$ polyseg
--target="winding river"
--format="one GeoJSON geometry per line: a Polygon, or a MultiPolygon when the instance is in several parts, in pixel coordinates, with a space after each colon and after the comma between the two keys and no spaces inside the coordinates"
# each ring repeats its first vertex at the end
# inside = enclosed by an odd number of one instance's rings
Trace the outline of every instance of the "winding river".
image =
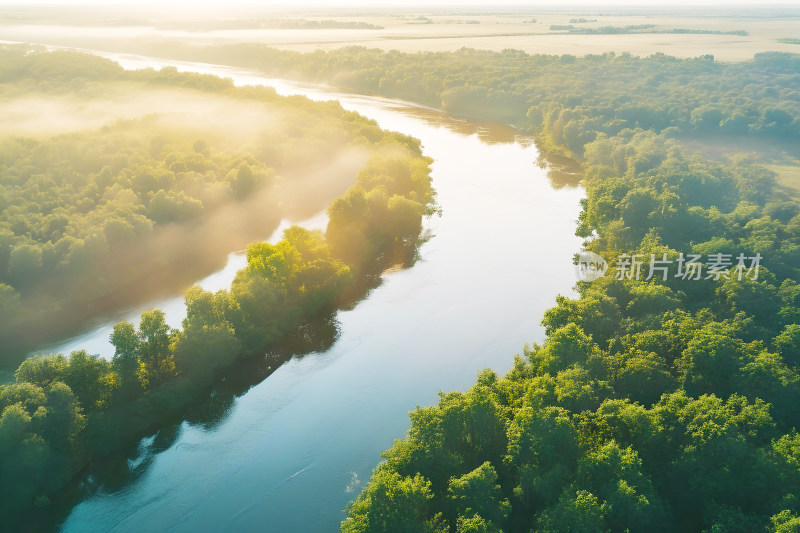
{"type": "MultiPolygon", "coordinates": [[[[112,475],[87,475],[82,484],[84,496],[69,512],[59,530],[66,532],[109,531],[335,531],[343,517],[343,509],[365,485],[383,450],[408,429],[408,410],[437,402],[437,390],[468,389],[479,370],[488,367],[505,374],[525,343],[543,341],[542,315],[559,294],[570,294],[575,280],[571,258],[581,245],[574,232],[582,189],[553,182],[536,163],[538,152],[531,142],[503,125],[463,121],[403,101],[353,95],[265,78],[247,71],[225,67],[102,53],[129,68],[169,66],[230,77],[238,84],[274,85],[280,94],[302,94],[313,99],[338,99],[344,107],[375,119],[381,127],[421,138],[425,154],[435,159],[432,175],[443,215],[425,223],[432,236],[421,248],[420,259],[411,269],[384,273],[383,282],[351,310],[341,311],[321,349],[290,359],[259,382],[253,381],[206,404],[171,429],[142,440],[112,475]]],[[[114,316],[105,325],[52,347],[59,352],[81,347],[109,356],[108,335],[114,316]]],[[[226,268],[200,282],[208,289],[226,287],[245,259],[233,253],[226,268]]],[[[178,325],[185,312],[179,297],[149,304],[166,310],[171,324],[178,325]]],[[[326,221],[323,213],[306,223],[320,228],[326,221]]]]}

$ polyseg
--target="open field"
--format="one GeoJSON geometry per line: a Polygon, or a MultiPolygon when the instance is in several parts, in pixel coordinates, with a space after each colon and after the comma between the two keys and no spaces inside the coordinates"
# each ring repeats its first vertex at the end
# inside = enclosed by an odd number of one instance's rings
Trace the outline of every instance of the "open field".
{"type": "Polygon", "coordinates": [[[121,43],[144,39],[171,40],[201,44],[241,42],[255,42],[297,51],[329,50],[349,45],[404,51],[450,51],[465,47],[499,51],[510,47],[532,53],[585,55],[612,51],[643,55],[659,52],[678,57],[691,57],[712,53],[718,60],[733,61],[749,59],[756,53],[767,51],[800,52],[800,9],[738,11],[734,16],[721,11],[698,11],[691,15],[657,11],[570,10],[514,11],[491,14],[468,10],[427,12],[418,11],[335,14],[322,12],[290,13],[263,10],[238,12],[230,9],[222,15],[199,11],[192,20],[179,21],[167,13],[145,19],[136,16],[122,17],[94,9],[86,12],[73,8],[68,12],[55,10],[44,20],[30,8],[10,8],[0,9],[0,39],[72,46],[119,48],[121,43]],[[572,32],[593,31],[611,27],[619,34],[581,34],[572,32]],[[573,28],[557,30],[551,26],[573,28]]]}

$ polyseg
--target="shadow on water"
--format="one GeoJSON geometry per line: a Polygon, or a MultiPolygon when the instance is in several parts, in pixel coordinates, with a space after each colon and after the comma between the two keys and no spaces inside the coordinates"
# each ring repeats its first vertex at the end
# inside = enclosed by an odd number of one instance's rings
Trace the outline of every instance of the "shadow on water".
{"type": "Polygon", "coordinates": [[[383,283],[381,273],[387,270],[410,268],[419,258],[418,248],[432,236],[427,230],[415,243],[398,247],[381,260],[382,272],[368,273],[337,301],[335,307],[299,323],[279,341],[269,346],[265,353],[241,357],[235,363],[218,374],[211,385],[180,416],[163,416],[147,434],[128,443],[112,454],[97,458],[78,475],[75,480],[56,496],[45,513],[31,517],[23,517],[14,530],[22,532],[57,531],[77,503],[96,495],[123,491],[137,484],[148,472],[158,454],[173,447],[187,426],[207,432],[214,431],[224,423],[233,411],[236,399],[266,379],[285,363],[295,358],[300,358],[328,352],[338,339],[340,332],[337,314],[339,310],[352,309],[383,283]]]}
{"type": "Polygon", "coordinates": [[[17,531],[55,531],[69,514],[74,506],[96,494],[123,491],[137,483],[148,471],[158,454],[172,447],[181,435],[186,425],[207,432],[213,431],[226,421],[232,412],[236,399],[266,379],[282,365],[293,358],[307,356],[329,350],[339,337],[339,327],[336,317],[336,311],[330,311],[299,324],[279,342],[270,347],[266,353],[242,358],[219,374],[212,385],[180,416],[166,417],[159,420],[154,431],[150,435],[129,443],[122,449],[110,455],[95,459],[52,503],[46,517],[26,517],[25,522],[18,525],[17,531]]]}

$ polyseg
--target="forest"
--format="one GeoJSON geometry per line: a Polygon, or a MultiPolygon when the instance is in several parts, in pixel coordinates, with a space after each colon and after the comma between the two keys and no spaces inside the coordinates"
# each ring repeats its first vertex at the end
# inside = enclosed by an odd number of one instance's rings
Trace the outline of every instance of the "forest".
{"type": "MultiPolygon", "coordinates": [[[[578,161],[586,194],[576,233],[612,265],[609,276],[578,284],[579,298],[559,297],[543,319],[547,340],[524,348],[505,377],[486,369],[468,391],[440,393],[438,405],[412,410],[408,434],[386,450],[369,483],[349,507],[341,531],[711,532],[800,531],[800,440],[796,407],[800,396],[800,210],[795,194],[755,157],[737,154],[741,143],[770,145],[785,154],[796,150],[800,123],[800,55],[770,53],[739,63],[721,63],[708,56],[680,60],[659,53],[644,58],[612,53],[587,57],[530,55],[517,51],[402,54],[354,47],[302,55],[253,44],[174,50],[181,57],[258,68],[270,74],[329,83],[355,91],[408,99],[455,114],[512,123],[536,137],[539,150],[578,161]],[[613,276],[614,259],[622,255],[677,259],[681,254],[762,257],[758,276],[631,279],[613,276]],[[731,147],[714,159],[690,150],[691,144],[713,140],[731,147]]],[[[344,306],[379,269],[412,257],[424,216],[436,211],[427,160],[415,140],[386,132],[331,105],[289,100],[354,123],[368,144],[392,147],[367,160],[352,187],[330,203],[326,233],[291,228],[278,244],[255,243],[248,247],[248,264],[228,290],[213,294],[195,288],[186,293],[188,315],[180,331],[171,331],[158,310],[146,312],[138,329],[123,321],[114,329],[115,360],[103,361],[84,352],[29,358],[15,371],[15,383],[0,387],[2,478],[26,481],[2,487],[4,510],[42,507],[87,462],[145,433],[164,413],[181,411],[210,384],[214,372],[281,337],[304,318],[344,306]]],[[[63,70],[74,73],[82,60],[109,72],[102,75],[285,102],[266,90],[235,89],[221,79],[168,72],[123,73],[111,63],[70,55],[77,63],[63,70]]],[[[182,206],[167,217],[198,216],[187,191],[160,189],[182,206]]],[[[141,195],[140,215],[158,225],[155,184],[141,195]]],[[[241,168],[242,160],[208,149],[223,177],[241,168]]],[[[10,315],[25,298],[25,284],[3,287],[10,315]]],[[[26,244],[52,242],[44,221],[35,221],[26,244]]],[[[208,148],[194,139],[173,149],[191,160],[208,148]]],[[[251,172],[269,182],[276,166],[253,161],[251,172]]],[[[6,70],[2,73],[24,83],[35,75],[21,67],[6,70]]],[[[178,174],[158,152],[149,165],[178,174]]],[[[58,79],[61,58],[49,64],[48,80],[58,79]]]]}
{"type": "Polygon", "coordinates": [[[587,246],[610,260],[622,252],[677,258],[679,252],[763,254],[764,261],[757,280],[654,278],[650,281],[606,278],[579,283],[580,299],[559,298],[543,319],[548,337],[543,345],[527,346],[505,378],[487,369],[469,391],[441,394],[438,406],[413,410],[409,434],[386,452],[368,487],[351,506],[342,531],[715,531],[796,531],[800,522],[797,402],[800,398],[800,345],[798,253],[800,210],[795,202],[783,201],[774,193],[770,172],[739,166],[727,166],[683,154],[670,140],[642,130],[588,143],[585,158],[587,198],[578,231],[585,236],[596,233],[587,246]]]}
{"type": "MultiPolygon", "coordinates": [[[[776,175],[749,157],[735,155],[738,139],[763,140],[789,151],[796,148],[800,123],[800,55],[760,54],[751,62],[724,64],[708,56],[682,60],[657,54],[644,58],[609,53],[602,56],[532,56],[516,51],[401,54],[356,48],[302,55],[253,47],[237,49],[237,62],[371,93],[410,99],[457,114],[511,122],[537,135],[539,148],[579,160],[587,195],[577,230],[589,249],[611,261],[621,254],[676,258],[684,253],[707,257],[714,253],[764,257],[758,277],[616,279],[612,274],[593,282],[578,282],[579,299],[560,298],[542,320],[548,336],[542,345],[526,346],[506,377],[486,369],[468,392],[440,393],[439,405],[413,410],[409,433],[385,452],[368,485],[350,506],[341,531],[573,532],[676,531],[718,532],[797,531],[800,527],[800,442],[796,406],[800,396],[800,271],[800,207],[793,192],[779,186],[776,175]],[[731,143],[730,149],[715,161],[687,149],[687,142],[703,138],[731,143]]],[[[220,58],[230,57],[230,50],[219,49],[220,58]]]]}
{"type": "Polygon", "coordinates": [[[336,152],[355,146],[369,154],[345,191],[328,207],[329,224],[325,232],[292,226],[278,243],[252,242],[247,248],[247,267],[239,271],[230,289],[212,293],[195,286],[186,293],[187,317],[178,331],[167,326],[162,310],[143,311],[138,328],[126,321],[115,325],[111,340],[116,352],[111,362],[80,349],[69,354],[40,354],[24,360],[15,371],[13,383],[0,385],[0,524],[5,531],[32,527],[46,515],[50,502],[88,463],[129,445],[159,426],[161,420],[181,413],[209,391],[220,370],[263,351],[305,322],[357,300],[385,267],[412,262],[421,237],[423,217],[437,212],[429,175],[430,159],[422,156],[418,140],[380,129],[373,123],[332,103],[313,103],[303,97],[279,98],[273,90],[254,87],[235,89],[229,81],[169,70],[126,73],[109,61],[81,54],[8,49],[4,81],[19,80],[13,91],[46,82],[59,92],[57,72],[84,72],[87,78],[107,82],[117,76],[127,82],[187,87],[278,107],[287,139],[267,137],[262,145],[233,153],[217,153],[209,144],[174,129],[169,137],[158,135],[151,116],[143,124],[122,121],[102,130],[101,143],[89,133],[41,141],[11,136],[5,146],[17,148],[3,177],[3,194],[10,200],[3,212],[8,236],[10,284],[3,284],[7,317],[13,319],[34,286],[89,283],[88,275],[107,266],[97,262],[114,244],[142,240],[146,246],[154,226],[201,218],[210,195],[238,203],[271,181],[286,161],[301,154],[297,146],[317,146],[320,157],[334,158],[336,152]],[[22,268],[21,257],[33,257],[39,269],[22,268]],[[25,171],[35,176],[32,167],[42,172],[41,178],[23,179],[25,171]]]}

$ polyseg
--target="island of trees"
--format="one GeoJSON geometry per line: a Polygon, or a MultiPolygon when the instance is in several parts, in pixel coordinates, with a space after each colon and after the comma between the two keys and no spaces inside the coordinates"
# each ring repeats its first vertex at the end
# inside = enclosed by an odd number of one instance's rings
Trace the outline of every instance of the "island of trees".
{"type": "Polygon", "coordinates": [[[62,52],[48,53],[10,46],[0,49],[0,95],[13,112],[0,125],[0,364],[14,368],[25,354],[78,328],[87,318],[163,295],[166,288],[186,286],[220,267],[228,253],[270,235],[283,217],[305,218],[321,210],[353,183],[352,175],[393,138],[371,122],[334,104],[313,103],[301,98],[281,98],[267,88],[235,88],[230,80],[163,69],[159,71],[126,71],[114,63],[95,57],[62,52]],[[141,257],[158,257],[158,261],[142,262],[141,257]]]}
{"type": "MultiPolygon", "coordinates": [[[[161,310],[144,311],[138,328],[127,322],[117,323],[110,339],[116,350],[111,362],[82,350],[68,354],[37,355],[22,362],[14,373],[14,382],[0,386],[0,529],[12,531],[36,527],[45,520],[50,502],[87,464],[124,447],[159,427],[160,422],[180,415],[210,391],[221,370],[259,354],[309,320],[355,302],[386,267],[413,262],[421,234],[423,217],[437,211],[429,175],[430,159],[422,156],[418,140],[378,128],[376,124],[333,103],[315,103],[300,97],[282,98],[267,88],[234,88],[227,80],[167,70],[126,73],[111,62],[81,54],[7,50],[5,79],[58,81],[58,72],[101,79],[117,76],[129,83],[187,87],[265,104],[281,111],[281,126],[288,138],[266,139],[263,149],[277,151],[276,159],[298,156],[311,148],[328,157],[350,145],[369,155],[349,187],[328,206],[329,223],[325,232],[292,226],[276,244],[256,242],[247,246],[247,267],[239,271],[230,289],[211,293],[195,287],[186,292],[187,316],[180,331],[170,329],[161,310]]],[[[218,153],[174,130],[171,137],[158,136],[140,123],[121,122],[92,135],[82,133],[43,142],[14,137],[3,146],[14,156],[3,160],[14,171],[4,175],[11,266],[19,264],[22,251],[37,258],[38,271],[26,273],[43,283],[84,282],[86,274],[76,267],[92,268],[97,260],[86,240],[101,250],[146,235],[158,223],[194,220],[204,211],[200,200],[189,196],[187,182],[239,202],[274,174],[253,152],[218,153]],[[69,270],[45,270],[43,256],[59,253],[69,270]],[[145,129],[154,136],[140,146],[145,129]],[[27,233],[12,231],[26,223],[27,233]],[[78,231],[89,232],[90,237],[79,239],[78,231]]],[[[14,320],[15,306],[23,305],[32,281],[22,283],[12,277],[13,285],[3,285],[7,317],[14,320]]],[[[14,267],[11,273],[31,270],[14,267]]]]}

